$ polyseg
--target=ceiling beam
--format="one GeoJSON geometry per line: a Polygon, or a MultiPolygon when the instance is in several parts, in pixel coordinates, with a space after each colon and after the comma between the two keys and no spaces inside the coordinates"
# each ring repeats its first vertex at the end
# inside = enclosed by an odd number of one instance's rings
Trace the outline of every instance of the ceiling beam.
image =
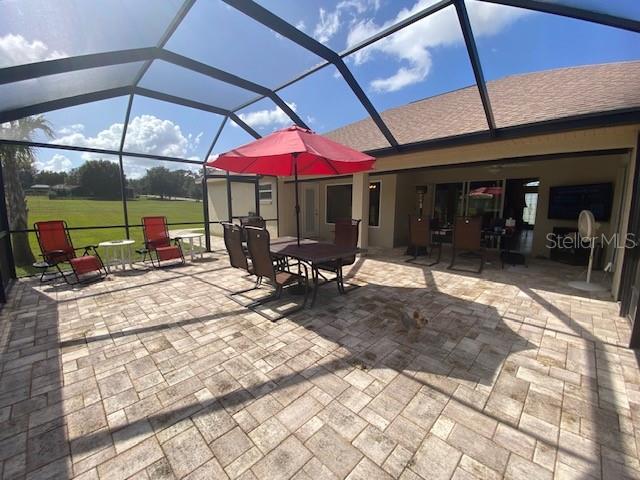
{"type": "Polygon", "coordinates": [[[245,122],[234,112],[229,112],[229,119],[231,120],[244,129],[248,133],[256,139],[261,138],[261,135],[257,132],[245,122]]]}
{"type": "Polygon", "coordinates": [[[100,53],[48,60],[0,69],[0,85],[15,82],[51,75],[76,71],[107,66],[150,60],[156,57],[158,48],[153,47],[132,49],[100,53]]]}
{"type": "MultiPolygon", "coordinates": [[[[168,26],[156,45],[157,49],[162,49],[179,26],[195,3],[195,0],[185,0],[176,14],[172,21],[168,26]]],[[[134,80],[133,86],[137,86],[152,64],[153,60],[148,60],[141,68],[134,80]]]]}
{"type": "Polygon", "coordinates": [[[198,160],[185,159],[178,157],[174,157],[125,151],[121,152],[119,150],[72,146],[70,145],[56,144],[37,142],[33,142],[14,140],[8,140],[0,139],[0,144],[4,144],[13,145],[60,150],[84,152],[116,156],[122,155],[128,157],[143,158],[182,163],[188,163],[202,166],[202,162],[198,160]]]}
{"type": "Polygon", "coordinates": [[[171,95],[140,87],[134,87],[134,94],[167,102],[177,104],[196,109],[224,116],[228,116],[239,126],[256,139],[262,137],[256,131],[234,113],[228,110],[215,107],[188,99],[171,95]]]}
{"type": "Polygon", "coordinates": [[[166,102],[180,105],[224,116],[228,114],[228,110],[218,107],[177,96],[160,92],[142,87],[135,87],[133,90],[135,95],[138,95],[166,102]]]}
{"type": "Polygon", "coordinates": [[[392,147],[398,148],[398,143],[385,123],[340,56],[335,52],[290,24],[252,0],[223,0],[224,2],[258,22],[270,29],[327,61],[334,64],[379,129],[392,147]]]}
{"type": "MultiPolygon", "coordinates": [[[[576,7],[543,0],[480,0],[485,2],[522,8],[587,21],[633,32],[640,33],[640,21],[630,19],[613,15],[576,7]]],[[[613,3],[617,0],[608,0],[613,3]]]]}
{"type": "Polygon", "coordinates": [[[364,40],[348,48],[340,53],[340,57],[344,58],[374,43],[391,35],[396,32],[445,8],[453,3],[453,0],[441,0],[433,4],[402,20],[384,29],[364,40]]]}
{"type": "Polygon", "coordinates": [[[243,89],[254,92],[265,97],[269,98],[285,112],[294,123],[304,128],[308,128],[304,121],[273,91],[268,88],[238,76],[176,53],[162,49],[158,52],[158,59],[164,60],[175,65],[197,72],[206,76],[243,89]]]}
{"type": "Polygon", "coordinates": [[[215,136],[204,158],[203,163],[206,163],[214,148],[227,122],[229,117],[225,116],[219,127],[215,136]]]}
{"type": "Polygon", "coordinates": [[[473,71],[483,107],[488,127],[490,132],[495,131],[496,127],[489,96],[476,44],[471,25],[466,8],[464,0],[455,0],[455,6],[473,71]]]}
{"type": "Polygon", "coordinates": [[[116,65],[155,59],[159,59],[184,68],[261,95],[260,99],[265,97],[269,98],[285,112],[295,124],[307,128],[306,124],[275,92],[268,88],[224,71],[175,53],[156,47],[115,51],[50,60],[0,69],[0,85],[55,74],[77,71],[104,66],[116,65]]]}
{"type": "Polygon", "coordinates": [[[131,86],[123,86],[110,89],[67,97],[28,106],[0,112],[0,123],[17,120],[22,118],[47,112],[79,105],[131,94],[132,90],[131,86]]]}

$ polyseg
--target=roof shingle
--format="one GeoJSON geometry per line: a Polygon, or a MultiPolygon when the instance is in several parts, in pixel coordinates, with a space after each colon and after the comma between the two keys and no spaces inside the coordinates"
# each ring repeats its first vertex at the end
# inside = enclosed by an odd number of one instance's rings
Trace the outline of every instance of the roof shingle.
{"type": "MultiPolygon", "coordinates": [[[[640,61],[634,61],[565,68],[511,76],[488,82],[487,87],[497,127],[501,128],[596,113],[640,107],[640,61]]],[[[421,100],[382,112],[381,116],[400,144],[406,144],[487,130],[487,124],[478,91],[475,85],[421,100]]],[[[326,133],[329,138],[359,150],[373,150],[385,148],[389,145],[372,120],[368,118],[326,133]]]]}

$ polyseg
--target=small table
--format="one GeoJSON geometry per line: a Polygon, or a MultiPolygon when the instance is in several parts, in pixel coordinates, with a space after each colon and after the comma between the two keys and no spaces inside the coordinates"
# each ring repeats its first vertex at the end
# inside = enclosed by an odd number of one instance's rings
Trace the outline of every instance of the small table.
{"type": "Polygon", "coordinates": [[[57,277],[58,272],[48,272],[49,268],[53,268],[57,266],[46,261],[39,261],[32,264],[33,268],[37,269],[37,270],[41,271],[40,282],[43,283],[51,281],[57,277]],[[46,276],[51,276],[51,278],[45,279],[46,276]]]}
{"type": "Polygon", "coordinates": [[[325,243],[307,239],[301,239],[298,247],[296,237],[280,237],[271,241],[270,250],[272,254],[288,257],[309,264],[312,270],[313,292],[311,306],[315,305],[319,283],[319,276],[318,265],[332,261],[340,261],[345,258],[351,257],[364,251],[356,247],[341,247],[331,243],[325,243]]]}
{"type": "Polygon", "coordinates": [[[181,231],[170,232],[170,238],[174,239],[178,238],[182,240],[187,240],[189,247],[189,251],[191,262],[195,259],[194,241],[197,237],[198,241],[198,246],[200,250],[200,258],[203,258],[204,250],[202,244],[202,240],[206,234],[202,233],[191,230],[181,231]]]}
{"type": "Polygon", "coordinates": [[[117,240],[100,242],[97,247],[104,249],[104,262],[108,272],[111,273],[111,266],[121,265],[123,271],[128,263],[131,268],[132,266],[132,252],[131,247],[136,241],[129,239],[125,239],[123,240],[117,240]]]}

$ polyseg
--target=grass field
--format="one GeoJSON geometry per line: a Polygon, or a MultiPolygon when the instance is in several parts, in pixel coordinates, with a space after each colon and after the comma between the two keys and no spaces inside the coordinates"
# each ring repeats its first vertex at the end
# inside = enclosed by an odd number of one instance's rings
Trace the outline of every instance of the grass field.
{"type": "MultiPolygon", "coordinates": [[[[75,199],[51,200],[44,196],[28,196],[27,201],[29,212],[28,220],[30,225],[38,221],[51,220],[65,220],[69,227],[76,227],[114,225],[124,225],[124,217],[122,204],[120,200],[109,201],[105,200],[75,199]]],[[[202,202],[179,200],[165,200],[141,198],[134,200],[127,200],[127,207],[130,225],[140,224],[142,216],[162,215],[167,217],[169,223],[176,222],[194,222],[194,225],[183,225],[171,227],[169,229],[180,229],[192,227],[202,227],[203,217],[203,211],[202,202]]],[[[110,229],[71,230],[71,238],[76,247],[100,243],[98,242],[126,238],[125,228],[110,228],[110,229]]],[[[143,233],[141,227],[131,227],[129,236],[137,242],[133,249],[140,247],[143,242],[143,233]]],[[[36,258],[40,252],[35,234],[31,233],[29,238],[32,249],[36,258]]],[[[34,273],[31,268],[18,268],[18,275],[25,275],[34,273]]]]}

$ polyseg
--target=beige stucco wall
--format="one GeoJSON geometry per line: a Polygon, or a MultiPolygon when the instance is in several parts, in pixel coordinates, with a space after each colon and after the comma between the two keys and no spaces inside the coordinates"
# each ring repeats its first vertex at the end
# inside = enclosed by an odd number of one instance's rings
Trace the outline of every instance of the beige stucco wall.
{"type": "MultiPolygon", "coordinates": [[[[228,221],[227,183],[225,178],[207,179],[208,186],[209,216],[211,221],[228,221]]],[[[231,194],[234,217],[245,215],[255,211],[255,185],[251,183],[231,182],[231,194]]],[[[278,202],[277,179],[273,177],[262,177],[260,180],[260,185],[270,184],[272,187],[272,201],[260,201],[260,215],[266,219],[276,219],[278,202]]],[[[277,222],[274,220],[266,222],[272,236],[277,235],[277,222]]],[[[222,236],[222,227],[216,224],[211,226],[211,231],[213,235],[222,236]]]]}
{"type": "MultiPolygon", "coordinates": [[[[502,140],[458,147],[433,149],[404,154],[383,157],[378,159],[371,176],[375,179],[375,172],[395,171],[420,167],[501,160],[508,164],[509,159],[517,157],[624,148],[635,148],[639,125],[631,125],[534,136],[510,140],[502,140]]],[[[623,180],[620,159],[615,160],[615,166],[602,162],[602,158],[593,162],[595,170],[591,172],[581,166],[558,171],[555,180],[551,180],[552,175],[546,175],[547,190],[556,181],[563,184],[574,183],[584,183],[590,178],[612,177],[616,184],[616,200],[622,201],[622,217],[615,211],[611,214],[619,217],[619,233],[625,235],[631,193],[630,176],[633,165],[629,166],[626,177],[626,187],[622,188],[623,180]]],[[[383,206],[386,211],[388,203],[394,205],[393,222],[386,222],[377,234],[370,231],[369,245],[385,245],[402,242],[403,219],[396,208],[405,209],[402,205],[413,201],[416,192],[408,187],[406,175],[384,176],[380,178],[394,178],[392,187],[386,190],[396,192],[394,199],[384,194],[383,206]]],[[[281,235],[295,232],[293,208],[293,189],[290,183],[285,183],[286,179],[280,179],[280,223],[281,235]]],[[[614,260],[613,291],[617,292],[623,255],[617,255],[614,260]]],[[[538,213],[546,215],[547,204],[538,204],[538,213]]],[[[519,172],[510,178],[529,177],[518,167],[519,172]]],[[[326,227],[322,232],[323,237],[330,238],[330,230],[326,227]]],[[[321,189],[320,206],[324,209],[324,199],[321,189]]],[[[335,182],[348,181],[349,177],[331,180],[335,182]]],[[[607,228],[614,228],[610,221],[607,228]]],[[[555,173],[552,167],[550,174],[555,173]]],[[[319,182],[327,183],[326,179],[319,182]]]]}
{"type": "MultiPolygon", "coordinates": [[[[393,238],[395,215],[396,175],[370,175],[369,182],[381,182],[380,215],[379,227],[370,226],[368,230],[369,240],[369,246],[393,247],[393,238]]],[[[318,180],[319,192],[318,214],[319,222],[319,238],[323,240],[333,240],[334,225],[326,222],[326,189],[328,185],[352,184],[351,175],[337,179],[318,180]]],[[[281,208],[280,229],[281,235],[295,235],[294,198],[293,183],[283,183],[280,188],[281,198],[281,208]]]]}

